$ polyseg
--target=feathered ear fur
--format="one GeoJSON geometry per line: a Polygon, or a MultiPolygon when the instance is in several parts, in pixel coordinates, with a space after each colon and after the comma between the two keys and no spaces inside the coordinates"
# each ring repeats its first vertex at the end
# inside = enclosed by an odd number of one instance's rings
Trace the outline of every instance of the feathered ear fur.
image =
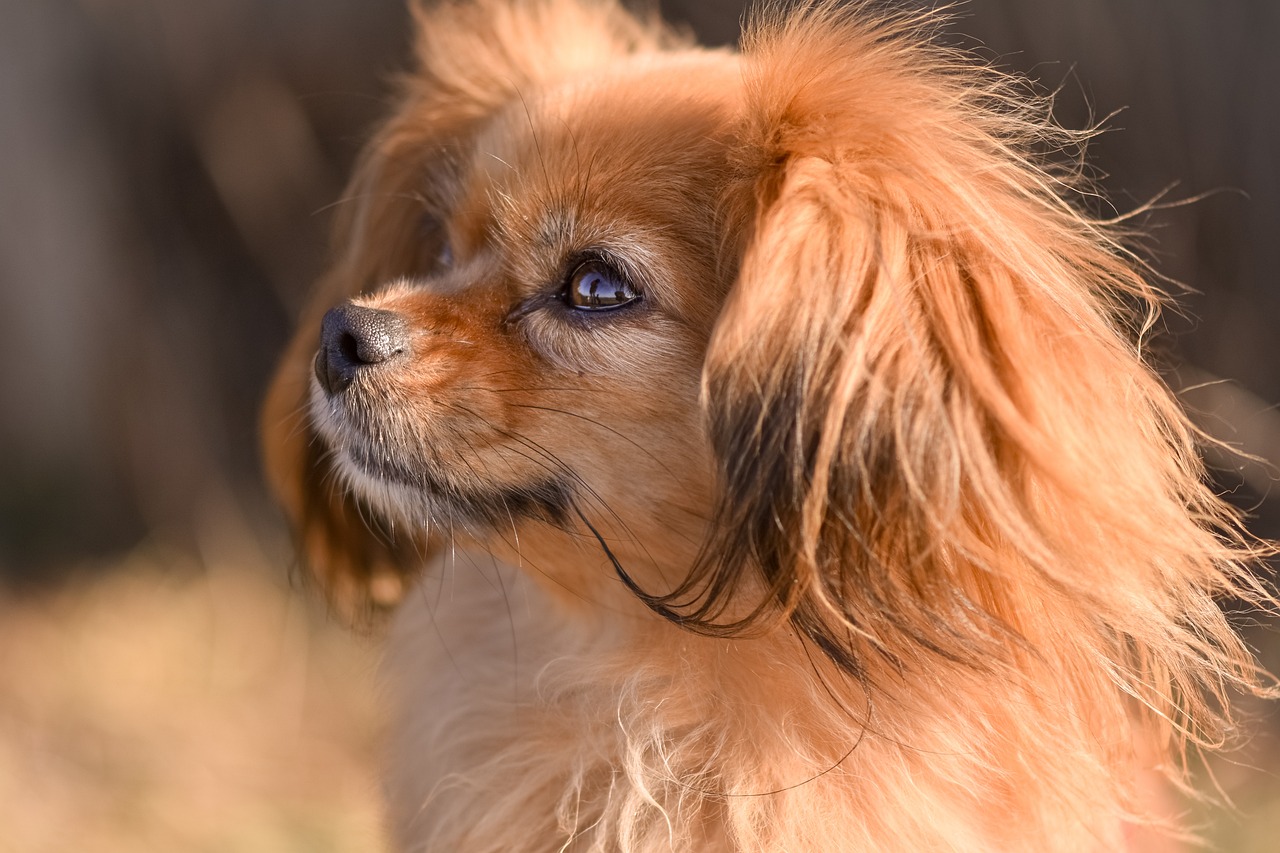
{"type": "MultiPolygon", "coordinates": [[[[704,398],[723,489],[704,559],[684,585],[660,602],[703,631],[736,632],[772,617],[787,619],[840,666],[877,682],[896,674],[951,669],[998,675],[1003,683],[1054,685],[1079,712],[1099,706],[1090,693],[1127,694],[1193,737],[1215,738],[1213,709],[1227,682],[1251,683],[1257,673],[1214,602],[1215,596],[1265,597],[1244,567],[1256,556],[1230,511],[1205,487],[1193,433],[1176,401],[1141,357],[1141,335],[1155,319],[1158,297],[1109,227],[1068,204],[1071,176],[1044,167],[1035,152],[1072,143],[1024,93],[965,55],[931,44],[919,21],[901,19],[867,25],[865,13],[822,4],[802,15],[757,26],[745,52],[750,101],[739,157],[756,220],[739,276],[711,340],[704,372],[704,398]],[[759,607],[745,616],[730,595],[754,589],[759,607]]],[[[1123,701],[1114,702],[1120,732],[1125,730],[1123,701]]]]}
{"type": "Polygon", "coordinates": [[[416,2],[411,7],[415,24],[418,66],[401,81],[400,105],[364,151],[340,208],[334,231],[335,261],[316,289],[271,386],[263,413],[264,455],[268,478],[296,529],[300,558],[340,611],[356,617],[374,605],[390,605],[399,598],[404,578],[424,559],[428,546],[408,530],[393,531],[342,489],[325,449],[309,426],[307,403],[322,314],[343,300],[400,278],[430,275],[442,247],[441,224],[457,152],[488,116],[529,92],[634,52],[660,49],[679,41],[656,20],[640,21],[609,2],[447,0],[441,3],[416,2]]]}

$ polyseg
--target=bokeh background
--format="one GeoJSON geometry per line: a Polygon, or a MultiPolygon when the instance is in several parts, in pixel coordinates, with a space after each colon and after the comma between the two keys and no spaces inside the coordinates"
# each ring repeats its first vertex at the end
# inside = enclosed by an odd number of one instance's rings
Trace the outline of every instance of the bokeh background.
{"type": "MultiPolygon", "coordinates": [[[[379,849],[374,763],[379,727],[374,640],[342,630],[290,578],[291,553],[279,517],[259,482],[255,418],[268,376],[308,287],[325,263],[328,222],[359,144],[388,104],[389,80],[406,62],[409,34],[402,0],[0,0],[0,851],[335,851],[379,849]]],[[[1259,459],[1212,458],[1223,490],[1251,514],[1258,534],[1280,535],[1276,463],[1280,458],[1280,100],[1280,3],[1262,0],[973,0],[956,8],[955,38],[1055,91],[1059,120],[1078,129],[1110,115],[1091,153],[1096,176],[1120,213],[1157,197],[1170,204],[1141,217],[1158,270],[1189,288],[1160,343],[1172,381],[1206,430],[1259,459]]],[[[1259,707],[1251,740],[1203,781],[1226,791],[1234,807],[1188,806],[1218,848],[1231,853],[1274,851],[1280,846],[1280,757],[1275,710],[1259,707]]],[[[715,44],[735,41],[742,3],[669,0],[663,8],[715,44]]],[[[1280,667],[1274,626],[1245,626],[1273,670],[1280,667]]]]}

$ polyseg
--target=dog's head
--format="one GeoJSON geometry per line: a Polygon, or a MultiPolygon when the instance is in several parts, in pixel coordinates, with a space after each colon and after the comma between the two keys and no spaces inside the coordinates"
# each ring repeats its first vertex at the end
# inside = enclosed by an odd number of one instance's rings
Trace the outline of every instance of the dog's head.
{"type": "Polygon", "coordinates": [[[632,601],[691,629],[727,635],[787,623],[848,671],[873,658],[902,667],[919,658],[1012,669],[1052,648],[1055,661],[1104,656],[1131,690],[1158,704],[1200,653],[1206,671],[1238,652],[1210,597],[1234,584],[1237,533],[1226,512],[1203,486],[1189,426],[1137,349],[1156,297],[1109,227],[1078,211],[1072,173],[1048,167],[1039,155],[1074,145],[1014,83],[922,35],[926,22],[820,8],[756,26],[742,55],[699,49],[606,3],[492,1],[418,11],[419,59],[394,115],[368,147],[337,225],[337,258],[277,376],[265,414],[269,473],[299,531],[303,558],[339,601],[392,600],[428,549],[448,540],[490,549],[546,581],[572,608],[632,601]]]}

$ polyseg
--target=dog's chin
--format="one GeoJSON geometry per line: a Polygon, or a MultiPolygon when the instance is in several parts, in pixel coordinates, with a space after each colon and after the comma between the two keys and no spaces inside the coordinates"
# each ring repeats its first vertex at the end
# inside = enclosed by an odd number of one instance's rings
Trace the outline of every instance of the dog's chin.
{"type": "Polygon", "coordinates": [[[316,385],[311,396],[311,423],[317,440],[326,446],[336,479],[335,488],[342,488],[360,499],[369,509],[386,520],[410,527],[482,534],[495,529],[508,529],[517,522],[530,519],[563,526],[573,513],[573,490],[566,481],[550,478],[511,485],[485,482],[476,475],[460,483],[444,464],[432,464],[429,448],[419,448],[418,458],[410,460],[384,438],[374,438],[379,432],[356,423],[344,405],[332,403],[316,385]]]}

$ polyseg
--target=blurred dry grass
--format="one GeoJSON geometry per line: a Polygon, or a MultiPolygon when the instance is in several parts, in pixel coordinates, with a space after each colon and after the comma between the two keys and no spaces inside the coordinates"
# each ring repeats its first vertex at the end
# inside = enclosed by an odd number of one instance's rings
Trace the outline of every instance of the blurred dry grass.
{"type": "MultiPolygon", "coordinates": [[[[375,764],[381,723],[373,643],[338,626],[308,594],[292,589],[272,560],[243,530],[220,528],[197,555],[147,543],[111,566],[95,566],[81,581],[33,596],[0,598],[0,852],[5,853],[159,853],[339,853],[383,850],[375,764]]],[[[1190,803],[1186,812],[1209,841],[1208,849],[1230,853],[1274,853],[1280,845],[1280,748],[1273,708],[1253,707],[1258,724],[1268,712],[1274,719],[1234,754],[1214,758],[1198,782],[1204,790],[1221,789],[1214,801],[1190,803]]],[[[1269,665],[1280,664],[1280,644],[1267,633],[1269,665]]]]}
{"type": "Polygon", "coordinates": [[[213,554],[181,554],[148,544],[78,584],[20,600],[0,598],[0,851],[7,853],[138,853],[142,851],[244,851],[250,853],[373,851],[381,848],[377,784],[373,769],[379,725],[371,646],[334,624],[241,539],[223,537],[213,554]]]}

